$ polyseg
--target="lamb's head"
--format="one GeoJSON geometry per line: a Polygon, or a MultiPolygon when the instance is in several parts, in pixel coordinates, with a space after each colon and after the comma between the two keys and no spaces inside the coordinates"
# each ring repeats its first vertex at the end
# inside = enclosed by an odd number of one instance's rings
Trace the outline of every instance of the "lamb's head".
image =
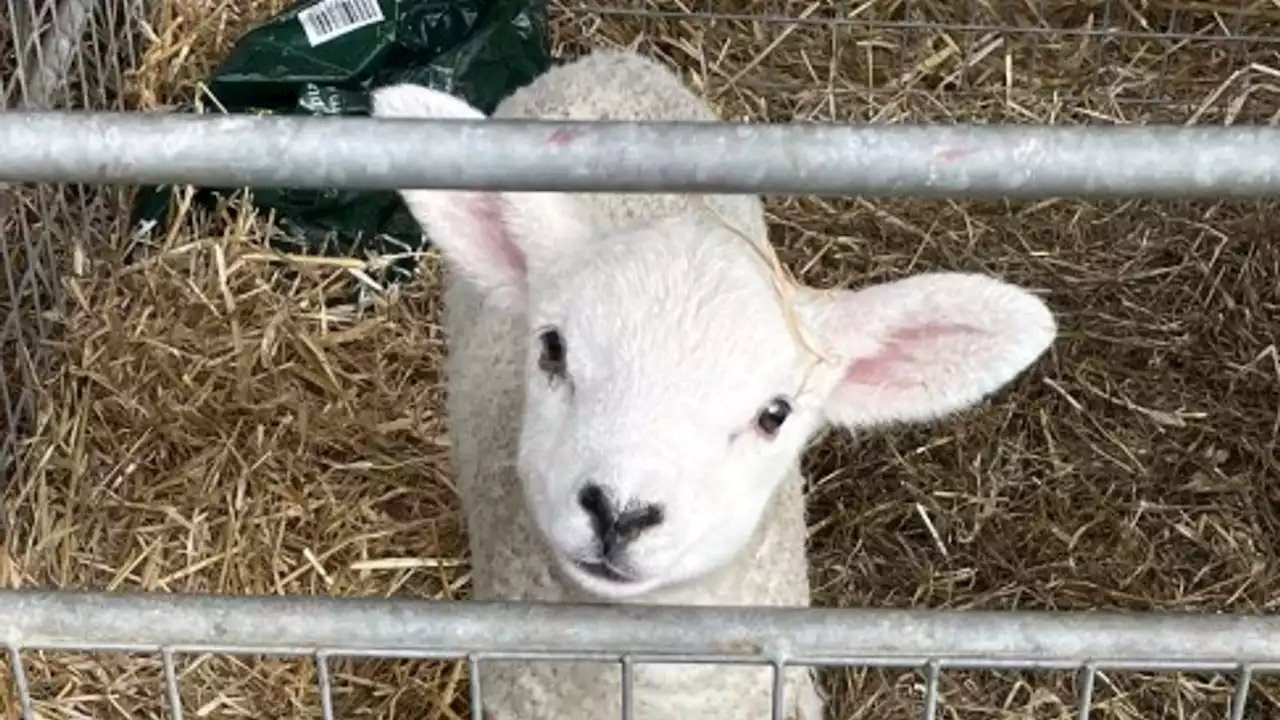
{"type": "MultiPolygon", "coordinates": [[[[853,428],[931,419],[975,404],[1022,372],[1046,349],[1056,333],[1055,321],[1041,300],[1020,289],[983,276],[949,273],[929,274],[852,291],[821,292],[784,283],[746,237],[713,212],[697,211],[626,229],[601,227],[578,197],[557,193],[492,193],[404,190],[401,196],[456,273],[519,316],[526,350],[525,393],[518,464],[528,506],[563,575],[601,599],[638,598],[656,589],[697,579],[722,568],[749,545],[777,489],[816,432],[829,422],[853,428]]],[[[386,117],[482,117],[457,98],[416,86],[398,85],[374,91],[374,115],[386,117]]]]}

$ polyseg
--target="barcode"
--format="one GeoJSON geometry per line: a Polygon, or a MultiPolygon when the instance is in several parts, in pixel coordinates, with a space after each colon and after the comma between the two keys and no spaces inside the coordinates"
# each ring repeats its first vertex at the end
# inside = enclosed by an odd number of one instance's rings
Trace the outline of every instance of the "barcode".
{"type": "Polygon", "coordinates": [[[312,47],[346,34],[359,28],[380,22],[385,19],[378,0],[320,0],[322,1],[300,12],[297,17],[312,47]]]}

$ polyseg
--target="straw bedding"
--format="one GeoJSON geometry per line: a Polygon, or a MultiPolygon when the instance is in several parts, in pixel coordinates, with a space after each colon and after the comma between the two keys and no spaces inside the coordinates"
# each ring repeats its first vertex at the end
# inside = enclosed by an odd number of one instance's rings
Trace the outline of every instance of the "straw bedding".
{"type": "MultiPolygon", "coordinates": [[[[1280,531],[1279,250],[1274,206],[1241,202],[936,202],[768,198],[779,254],[800,280],[823,286],[860,284],[930,269],[982,269],[1044,292],[1063,326],[1052,354],[990,403],[931,428],[825,438],[806,458],[812,487],[814,583],[818,605],[1271,612],[1280,599],[1276,535],[1280,531]]],[[[213,214],[181,209],[162,252],[131,266],[112,260],[124,246],[97,249],[93,266],[68,282],[62,371],[42,388],[39,429],[27,456],[30,477],[7,493],[0,581],[12,586],[55,586],[190,592],[466,597],[468,577],[442,419],[436,256],[427,254],[423,279],[362,309],[325,306],[360,277],[359,263],[320,262],[281,267],[263,257],[271,222],[230,199],[213,214]]],[[[592,14],[555,9],[556,50],[571,54],[599,45],[634,45],[673,64],[734,119],[1055,122],[1271,122],[1279,109],[1276,44],[1093,37],[853,27],[592,14]]],[[[720,12],[830,18],[840,9],[862,19],[1069,27],[1262,35],[1279,30],[1280,10],[1269,4],[1162,3],[1001,3],[998,19],[986,3],[838,4],[723,0],[720,12]]],[[[128,89],[135,107],[160,108],[191,88],[244,29],[275,10],[279,0],[190,0],[158,9],[128,89]]],[[[152,657],[30,655],[28,667],[42,717],[161,717],[161,664],[152,657]]],[[[185,709],[199,717],[319,717],[314,671],[308,662],[199,656],[180,664],[185,709]]],[[[451,663],[367,662],[336,664],[336,709],[342,717],[465,718],[465,670],[451,663]]],[[[1068,673],[945,673],[941,718],[1073,718],[1075,685],[1068,673]]],[[[1106,674],[1098,678],[1094,718],[1219,718],[1232,686],[1217,676],[1106,674]]],[[[837,718],[919,718],[923,684],[915,673],[826,672],[837,718]]],[[[1280,684],[1256,682],[1247,718],[1280,717],[1280,684]]],[[[11,688],[0,683],[0,716],[17,716],[11,688]]],[[[706,9],[672,2],[662,10],[706,9]]]]}

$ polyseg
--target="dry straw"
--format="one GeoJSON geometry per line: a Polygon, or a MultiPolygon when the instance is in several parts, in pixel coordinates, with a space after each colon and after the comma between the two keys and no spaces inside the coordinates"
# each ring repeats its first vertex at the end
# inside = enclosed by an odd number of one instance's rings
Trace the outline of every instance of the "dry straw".
{"type": "MultiPolygon", "coordinates": [[[[991,402],[933,428],[828,438],[810,453],[813,579],[817,604],[908,607],[1272,611],[1280,600],[1280,460],[1277,456],[1280,308],[1277,207],[1265,204],[1050,200],[1014,204],[770,198],[771,243],[796,281],[815,287],[849,287],[933,269],[983,270],[1044,292],[1064,331],[1050,356],[991,402]]],[[[26,458],[30,472],[6,496],[0,575],[6,584],[153,590],[461,597],[469,591],[464,535],[451,487],[443,420],[435,254],[426,255],[424,279],[363,309],[326,306],[361,281],[359,264],[273,259],[265,241],[273,225],[231,199],[211,213],[180,207],[159,251],[131,266],[117,261],[121,241],[91,245],[84,275],[68,279],[64,331],[53,348],[64,365],[42,388],[39,427],[26,458]]],[[[628,2],[632,9],[805,17],[800,25],[554,10],[556,51],[573,54],[601,45],[634,46],[671,64],[733,119],[1032,122],[1269,122],[1280,108],[1274,43],[1225,43],[1214,36],[1277,33],[1280,10],[1268,2],[943,2],[656,2],[628,2]],[[980,29],[998,19],[1008,25],[1202,33],[1203,40],[1018,33],[980,29]],[[965,24],[973,30],[823,25],[838,14],[845,19],[965,24]]],[[[242,32],[279,8],[282,0],[186,0],[156,3],[146,31],[133,39],[141,57],[121,86],[134,107],[162,109],[187,95],[242,32]]],[[[184,657],[179,668],[188,718],[318,718],[314,672],[308,663],[254,658],[184,657]]],[[[159,658],[31,655],[28,668],[42,718],[142,718],[162,715],[159,658]]],[[[466,669],[453,663],[335,663],[336,708],[341,717],[456,718],[465,714],[466,669]]],[[[1074,682],[1068,673],[945,673],[940,717],[952,720],[1073,718],[1074,682]]],[[[1222,718],[1231,686],[1217,676],[1100,674],[1094,718],[1222,718]]],[[[836,718],[919,718],[921,681],[910,673],[853,670],[826,673],[836,718]]],[[[1280,717],[1280,686],[1260,680],[1247,713],[1251,718],[1280,717]]],[[[11,688],[0,682],[0,717],[17,716],[11,688]]]]}

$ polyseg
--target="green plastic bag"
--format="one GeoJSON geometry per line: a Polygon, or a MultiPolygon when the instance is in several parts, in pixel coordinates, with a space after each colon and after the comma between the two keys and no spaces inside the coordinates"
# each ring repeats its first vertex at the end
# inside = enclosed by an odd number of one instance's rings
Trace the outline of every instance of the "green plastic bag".
{"type": "MultiPolygon", "coordinates": [[[[386,83],[409,81],[456,94],[487,114],[507,95],[545,71],[550,65],[544,0],[304,0],[243,36],[206,83],[214,100],[204,100],[205,112],[335,115],[369,115],[369,91],[386,83]]],[[[276,241],[278,250],[290,253],[354,257],[410,253],[422,250],[428,241],[395,192],[268,188],[252,190],[253,205],[261,210],[273,210],[286,239],[276,241]]],[[[135,203],[132,224],[141,240],[149,228],[163,227],[170,205],[171,186],[141,188],[135,203]]],[[[388,264],[378,280],[384,284],[402,281],[413,276],[417,264],[409,258],[388,264]]],[[[196,202],[211,204],[217,192],[226,196],[236,189],[201,188],[196,202]]],[[[194,106],[187,104],[179,110],[192,113],[194,106]]]]}

